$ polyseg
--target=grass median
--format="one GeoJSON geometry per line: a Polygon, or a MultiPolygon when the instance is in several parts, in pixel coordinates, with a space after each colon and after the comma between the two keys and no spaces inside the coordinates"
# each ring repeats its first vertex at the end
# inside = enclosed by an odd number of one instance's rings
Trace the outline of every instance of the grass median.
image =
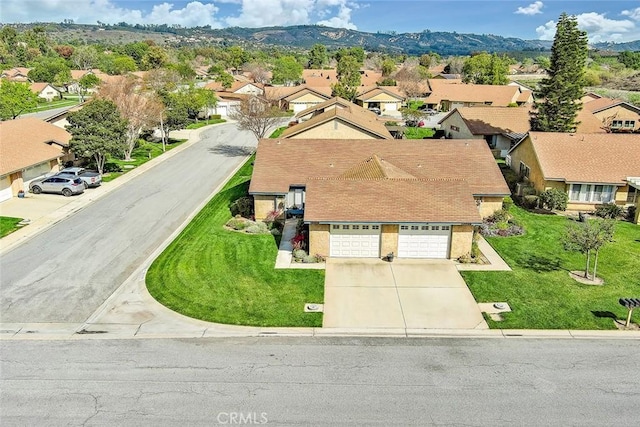
{"type": "MultiPolygon", "coordinates": [[[[526,229],[526,235],[514,237],[495,237],[486,239],[512,268],[512,272],[462,272],[464,278],[478,302],[508,302],[513,312],[503,314],[504,320],[499,322],[488,320],[491,328],[518,329],[615,329],[613,319],[624,320],[628,311],[617,303],[620,297],[640,297],[640,226],[618,220],[613,242],[606,245],[600,251],[598,263],[598,275],[606,282],[601,286],[580,284],[569,276],[569,271],[584,269],[585,255],[563,250],[562,237],[570,219],[561,216],[536,214],[514,207],[513,213],[526,229]]],[[[634,314],[634,322],[640,322],[640,313],[634,314]]]]}
{"type": "Polygon", "coordinates": [[[229,204],[247,193],[252,168],[251,158],[202,210],[158,258],[152,264],[146,276],[146,283],[151,295],[164,305],[180,313],[197,319],[226,324],[278,327],[293,326],[322,326],[322,315],[318,313],[305,313],[303,309],[306,302],[323,302],[324,270],[274,270],[277,248],[274,237],[270,235],[251,235],[227,230],[223,226],[231,216],[229,209],[229,204]]]}
{"type": "Polygon", "coordinates": [[[20,218],[8,217],[0,216],[0,238],[1,238],[19,229],[18,224],[23,220],[20,218]]]}

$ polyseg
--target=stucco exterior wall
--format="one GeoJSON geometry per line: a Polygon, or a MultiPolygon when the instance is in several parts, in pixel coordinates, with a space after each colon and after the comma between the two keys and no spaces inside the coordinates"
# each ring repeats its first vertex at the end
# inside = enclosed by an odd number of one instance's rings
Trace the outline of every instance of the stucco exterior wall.
{"type": "Polygon", "coordinates": [[[498,210],[502,209],[502,205],[503,199],[502,197],[481,197],[476,200],[480,199],[479,212],[482,218],[486,218],[490,216],[498,210]]]}
{"type": "Polygon", "coordinates": [[[376,139],[372,134],[367,133],[356,127],[338,120],[332,120],[332,121],[313,127],[290,137],[292,139],[376,139]]]}
{"type": "Polygon", "coordinates": [[[256,220],[263,220],[267,218],[269,212],[273,211],[276,206],[275,202],[277,197],[273,195],[254,195],[254,212],[256,220]]]}
{"type": "Polygon", "coordinates": [[[640,114],[619,105],[593,114],[604,123],[603,124],[610,126],[612,120],[631,120],[635,121],[635,126],[632,128],[623,128],[626,129],[632,129],[636,130],[640,129],[640,114]]]}
{"type": "Polygon", "coordinates": [[[471,252],[473,237],[473,225],[453,225],[452,230],[450,249],[450,259],[456,259],[471,252]]]}
{"type": "Polygon", "coordinates": [[[319,254],[327,257],[330,252],[330,229],[328,224],[323,224],[313,223],[309,225],[309,254],[314,255],[319,254]]]}
{"type": "Polygon", "coordinates": [[[522,162],[530,168],[530,172],[528,180],[538,193],[544,191],[547,184],[545,180],[536,157],[531,143],[528,136],[524,141],[517,146],[518,147],[511,152],[511,168],[517,173],[519,173],[520,162],[522,162]]]}
{"type": "Polygon", "coordinates": [[[451,135],[451,139],[481,139],[483,136],[476,136],[471,133],[468,128],[466,124],[463,120],[460,114],[456,112],[442,122],[441,126],[447,135],[451,135]]]}
{"type": "Polygon", "coordinates": [[[380,256],[386,256],[392,252],[397,256],[398,252],[398,239],[399,225],[395,224],[383,224],[381,228],[380,247],[380,256]]]}

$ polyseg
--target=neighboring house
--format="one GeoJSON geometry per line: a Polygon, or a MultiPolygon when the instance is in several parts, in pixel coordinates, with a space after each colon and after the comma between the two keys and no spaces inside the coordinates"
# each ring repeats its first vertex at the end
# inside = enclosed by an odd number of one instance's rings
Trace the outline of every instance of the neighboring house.
{"type": "MultiPolygon", "coordinates": [[[[329,88],[333,84],[338,82],[336,69],[305,69],[302,73],[302,79],[307,86],[316,88],[323,87],[329,88]]],[[[367,87],[376,85],[377,82],[382,79],[382,74],[379,72],[371,70],[360,70],[361,80],[361,86],[367,87]]]]}
{"type": "Polygon", "coordinates": [[[349,109],[355,104],[343,98],[339,97],[333,97],[321,103],[312,106],[308,108],[297,113],[295,117],[301,122],[309,119],[325,112],[334,108],[349,109]]]}
{"type": "MultiPolygon", "coordinates": [[[[456,108],[438,122],[448,138],[459,139],[484,139],[491,149],[495,157],[505,157],[510,149],[525,136],[530,129],[530,106],[516,107],[493,107],[476,106],[456,108]]],[[[588,111],[584,109],[578,113],[577,119],[579,123],[577,131],[584,133],[606,133],[600,121],[588,111]]]]}
{"type": "Polygon", "coordinates": [[[220,82],[213,81],[206,84],[204,88],[212,90],[216,92],[221,92],[248,95],[261,96],[265,94],[264,86],[260,84],[243,81],[238,81],[236,79],[230,88],[224,88],[220,82]]]}
{"type": "Polygon", "coordinates": [[[282,133],[281,138],[291,139],[394,139],[382,122],[377,120],[377,115],[355,104],[352,104],[345,108],[331,108],[306,120],[288,128],[282,133]]]}
{"type": "MultiPolygon", "coordinates": [[[[588,110],[602,122],[604,127],[612,132],[625,132],[629,133],[636,132],[640,132],[640,107],[634,105],[630,103],[617,99],[601,97],[597,99],[592,99],[585,102],[583,108],[588,110]]],[[[583,99],[588,99],[586,95],[583,99]]]]}
{"type": "Polygon", "coordinates": [[[49,102],[53,101],[53,99],[58,98],[58,99],[62,98],[61,92],[50,84],[43,82],[38,82],[34,83],[31,83],[30,86],[31,91],[35,93],[39,97],[44,99],[49,102]]]}
{"type": "Polygon", "coordinates": [[[58,170],[59,163],[65,154],[63,148],[68,146],[71,136],[67,131],[51,124],[35,118],[22,118],[0,122],[0,201],[7,200],[16,195],[20,190],[27,191],[29,182],[50,172],[58,170]]]}
{"type": "Polygon", "coordinates": [[[553,188],[567,192],[569,196],[568,210],[591,211],[597,204],[614,203],[622,206],[638,204],[638,185],[632,183],[634,178],[640,180],[640,140],[637,135],[603,133],[595,134],[540,132],[531,132],[510,151],[506,160],[513,170],[521,174],[535,189],[538,193],[553,188]]]}
{"type": "Polygon", "coordinates": [[[441,111],[449,111],[455,108],[475,106],[511,106],[509,105],[519,106],[533,103],[533,92],[526,90],[522,90],[519,86],[499,85],[452,84],[434,84],[432,87],[432,93],[425,99],[425,103],[431,108],[441,111]]]}
{"type": "Polygon", "coordinates": [[[265,97],[280,108],[284,110],[293,111],[295,114],[302,111],[324,102],[331,97],[331,89],[326,87],[319,87],[313,88],[306,85],[301,85],[297,86],[293,86],[265,87],[265,97]]]}
{"type": "Polygon", "coordinates": [[[375,87],[362,92],[356,97],[355,102],[358,105],[366,109],[378,109],[382,115],[391,115],[400,116],[400,109],[404,100],[404,97],[395,92],[389,87],[375,87]]]}
{"type": "Polygon", "coordinates": [[[502,199],[510,192],[495,161],[483,140],[452,141],[445,149],[419,141],[402,140],[391,143],[368,140],[309,140],[304,143],[285,139],[262,139],[258,145],[249,192],[254,198],[256,219],[264,219],[271,211],[293,209],[304,214],[304,222],[310,225],[309,253],[338,257],[380,257],[392,253],[401,258],[457,258],[471,251],[474,226],[502,207],[502,199]]]}
{"type": "Polygon", "coordinates": [[[22,82],[26,82],[30,81],[28,77],[28,73],[32,68],[19,67],[15,67],[10,69],[4,70],[0,76],[0,78],[4,78],[8,80],[22,82]]]}

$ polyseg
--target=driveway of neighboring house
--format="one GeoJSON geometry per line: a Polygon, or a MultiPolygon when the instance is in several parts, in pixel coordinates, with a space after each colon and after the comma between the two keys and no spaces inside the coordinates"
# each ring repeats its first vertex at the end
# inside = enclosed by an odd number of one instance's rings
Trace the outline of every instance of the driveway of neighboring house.
{"type": "Polygon", "coordinates": [[[332,258],[327,260],[326,269],[323,327],[327,328],[418,329],[488,329],[476,302],[453,262],[449,260],[422,260],[396,259],[391,263],[375,259],[342,259],[332,258]]]}

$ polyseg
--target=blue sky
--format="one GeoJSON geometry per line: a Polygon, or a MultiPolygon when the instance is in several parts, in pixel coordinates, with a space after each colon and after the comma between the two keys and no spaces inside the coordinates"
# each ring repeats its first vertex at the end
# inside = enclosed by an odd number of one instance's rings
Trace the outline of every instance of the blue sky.
{"type": "Polygon", "coordinates": [[[78,23],[115,22],[142,23],[164,23],[188,26],[210,25],[215,28],[233,26],[259,27],[278,25],[316,24],[374,32],[379,31],[416,32],[428,29],[432,31],[456,31],[462,33],[495,34],[507,37],[517,37],[525,39],[552,39],[555,32],[555,22],[562,12],[576,15],[580,26],[587,31],[592,42],[640,40],[640,0],[615,1],[607,0],[594,1],[576,0],[561,1],[549,0],[478,0],[472,1],[452,0],[206,0],[3,0],[0,9],[0,22],[60,22],[64,19],[72,19],[78,23]]]}

